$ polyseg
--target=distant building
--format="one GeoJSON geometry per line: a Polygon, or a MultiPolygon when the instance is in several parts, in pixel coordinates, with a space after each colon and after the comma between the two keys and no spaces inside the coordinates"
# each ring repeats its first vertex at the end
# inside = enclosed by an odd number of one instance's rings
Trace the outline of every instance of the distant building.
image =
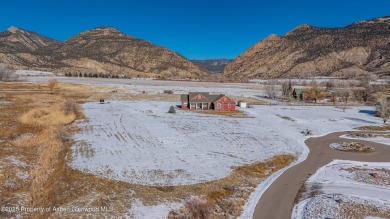
{"type": "Polygon", "coordinates": [[[239,107],[243,108],[247,108],[247,102],[239,101],[238,103],[239,107]]]}
{"type": "Polygon", "coordinates": [[[234,111],[236,108],[236,104],[232,99],[227,96],[223,94],[215,95],[211,95],[207,92],[191,92],[188,94],[181,95],[182,110],[183,109],[187,109],[196,110],[194,109],[206,110],[213,109],[217,111],[234,111]]]}
{"type": "Polygon", "coordinates": [[[301,100],[301,101],[305,99],[306,89],[296,88],[294,88],[292,94],[293,97],[297,100],[301,100]]]}

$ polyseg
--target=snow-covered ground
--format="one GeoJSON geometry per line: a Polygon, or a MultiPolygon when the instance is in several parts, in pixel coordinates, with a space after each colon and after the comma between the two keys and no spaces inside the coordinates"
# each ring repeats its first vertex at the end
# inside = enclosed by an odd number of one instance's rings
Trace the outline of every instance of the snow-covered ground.
{"type": "Polygon", "coordinates": [[[37,76],[54,76],[55,74],[51,72],[40,71],[28,70],[16,70],[15,73],[16,75],[21,77],[32,76],[36,77],[37,76]]]}
{"type": "Polygon", "coordinates": [[[156,219],[165,219],[171,210],[174,209],[179,208],[184,203],[169,202],[171,203],[161,203],[157,205],[150,206],[146,206],[139,200],[135,200],[137,201],[134,201],[131,208],[132,216],[134,218],[156,219]]]}
{"type": "MultiPolygon", "coordinates": [[[[369,107],[353,107],[345,112],[332,106],[325,107],[313,106],[258,106],[241,110],[251,118],[234,118],[201,114],[178,110],[176,114],[167,114],[169,107],[179,103],[138,101],[113,101],[109,104],[87,103],[83,105],[88,120],[79,124],[82,131],[74,137],[78,142],[73,148],[73,167],[82,171],[132,183],[169,185],[186,184],[208,181],[226,176],[231,172],[231,167],[261,161],[280,153],[289,153],[298,155],[298,159],[293,165],[305,159],[309,151],[304,143],[305,139],[313,136],[305,136],[300,132],[309,129],[316,137],[337,131],[350,130],[355,127],[366,125],[379,125],[383,121],[371,115],[359,112],[374,109],[369,107]],[[291,120],[281,118],[288,116],[291,120]]],[[[78,83],[90,86],[92,90],[96,86],[116,87],[126,93],[161,93],[165,90],[174,90],[175,95],[192,91],[203,91],[215,93],[224,93],[231,96],[259,97],[264,95],[263,85],[254,83],[221,83],[112,79],[55,77],[61,82],[78,83]]],[[[251,195],[244,208],[241,218],[252,218],[255,206],[261,195],[267,188],[288,166],[263,181],[251,195]]],[[[159,213],[164,216],[170,204],[166,202],[156,206],[144,206],[140,203],[135,203],[133,208],[141,218],[151,218],[159,213]]],[[[54,76],[35,76],[28,77],[28,81],[45,82],[54,76]]]]}
{"type": "Polygon", "coordinates": [[[24,77],[24,79],[30,82],[46,82],[54,77],[60,82],[73,83],[88,85],[92,85],[90,90],[94,90],[94,86],[116,87],[126,93],[139,93],[144,92],[148,94],[156,94],[161,93],[165,90],[172,90],[176,94],[185,94],[189,92],[208,92],[217,94],[222,93],[233,96],[253,97],[256,96],[265,96],[264,86],[262,85],[243,83],[229,83],[207,82],[176,81],[165,81],[145,79],[118,79],[96,78],[63,77],[59,76],[51,76],[32,76],[24,77]]]}
{"type": "Polygon", "coordinates": [[[359,113],[360,108],[355,108],[345,111],[332,107],[304,107],[256,106],[252,109],[243,110],[250,118],[233,118],[221,116],[201,114],[188,111],[178,110],[176,114],[167,114],[168,108],[176,103],[139,101],[135,102],[115,101],[108,104],[87,103],[82,106],[89,120],[80,124],[82,131],[74,137],[79,142],[73,148],[73,159],[72,166],[77,169],[107,177],[133,183],[146,184],[172,185],[189,184],[213,180],[227,176],[231,171],[231,167],[265,160],[277,154],[290,153],[298,155],[302,158],[306,157],[307,149],[304,143],[305,137],[300,132],[306,129],[312,129],[314,135],[322,135],[335,131],[348,130],[354,127],[376,123],[381,120],[366,114],[359,113]],[[289,116],[293,121],[283,119],[279,116],[289,116]]]}
{"type": "MultiPolygon", "coordinates": [[[[375,208],[390,212],[390,163],[381,163],[335,160],[321,168],[313,175],[309,178],[305,185],[307,192],[303,196],[314,193],[319,194],[314,196],[310,196],[298,203],[294,208],[292,218],[341,218],[342,206],[346,207],[348,203],[359,205],[363,208],[368,208],[375,205],[375,208]],[[374,178],[373,173],[379,174],[374,178]]],[[[365,215],[369,217],[374,215],[365,215]]]]}

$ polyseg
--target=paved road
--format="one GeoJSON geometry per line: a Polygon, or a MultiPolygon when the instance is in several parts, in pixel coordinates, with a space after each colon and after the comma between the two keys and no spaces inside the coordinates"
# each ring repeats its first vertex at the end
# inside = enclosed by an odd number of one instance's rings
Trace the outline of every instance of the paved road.
{"type": "Polygon", "coordinates": [[[307,159],[297,165],[292,167],[286,171],[274,181],[261,197],[255,209],[253,217],[255,219],[290,219],[295,199],[298,192],[310,175],[314,174],[317,170],[319,168],[329,163],[335,159],[374,162],[390,162],[390,146],[366,141],[339,138],[340,135],[351,133],[352,132],[337,132],[320,137],[307,139],[305,143],[310,150],[310,152],[307,159]],[[375,148],[377,152],[371,153],[356,153],[339,151],[328,147],[332,143],[337,143],[340,142],[361,142],[366,144],[375,148]]]}

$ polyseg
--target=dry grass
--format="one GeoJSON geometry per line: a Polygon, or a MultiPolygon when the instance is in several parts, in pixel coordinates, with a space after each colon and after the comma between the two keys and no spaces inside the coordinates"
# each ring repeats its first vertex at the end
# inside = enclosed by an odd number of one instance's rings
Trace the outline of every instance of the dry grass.
{"type": "Polygon", "coordinates": [[[334,149],[347,152],[353,152],[366,153],[370,153],[375,152],[375,149],[372,147],[366,145],[362,143],[356,142],[341,142],[337,147],[333,147],[334,149]]]}
{"type": "Polygon", "coordinates": [[[361,130],[376,131],[390,131],[390,125],[385,125],[381,126],[362,126],[354,129],[361,130]]]}
{"type": "Polygon", "coordinates": [[[74,121],[77,115],[81,115],[82,113],[81,109],[74,99],[66,99],[60,96],[54,95],[48,95],[49,97],[44,96],[36,95],[32,97],[28,95],[22,95],[17,98],[23,100],[22,102],[26,104],[33,105],[33,108],[19,117],[19,121],[23,124],[37,127],[67,125],[74,121]],[[37,97],[40,96],[40,98],[37,97]]]}
{"type": "MultiPolygon", "coordinates": [[[[210,218],[225,218],[236,217],[240,215],[244,204],[248,199],[250,194],[263,179],[280,169],[288,165],[295,160],[295,157],[291,155],[279,155],[266,160],[266,161],[238,167],[234,168],[230,175],[221,179],[216,180],[204,183],[182,186],[177,186],[174,191],[170,193],[171,196],[187,198],[194,194],[206,198],[214,203],[212,213],[210,218]]],[[[186,206],[184,206],[176,211],[172,211],[169,216],[171,218],[181,218],[176,216],[181,212],[187,212],[186,206]]]]}
{"type": "Polygon", "coordinates": [[[279,117],[285,120],[291,121],[295,121],[295,120],[287,116],[277,115],[279,117]]]}
{"type": "Polygon", "coordinates": [[[45,90],[47,90],[46,87],[32,82],[4,82],[0,81],[0,91],[4,92],[9,91],[13,91],[18,90],[16,91],[21,91],[25,92],[32,91],[36,92],[37,91],[42,92],[45,90]]]}
{"type": "Polygon", "coordinates": [[[80,113],[81,111],[81,107],[77,104],[75,100],[71,99],[67,99],[65,103],[64,102],[63,110],[66,115],[72,114],[76,115],[80,113]]]}
{"type": "Polygon", "coordinates": [[[135,94],[128,93],[121,95],[120,99],[121,98],[123,100],[140,100],[159,101],[166,101],[175,102],[179,103],[180,97],[179,95],[171,94],[149,94],[145,93],[135,94]]]}
{"type": "Polygon", "coordinates": [[[48,85],[47,85],[50,90],[53,91],[55,87],[58,83],[58,80],[56,79],[51,79],[48,81],[48,85]]]}
{"type": "Polygon", "coordinates": [[[270,103],[267,101],[265,101],[250,97],[242,97],[244,96],[237,97],[233,96],[231,97],[235,100],[244,101],[242,102],[247,102],[248,105],[267,105],[270,103]]]}
{"type": "Polygon", "coordinates": [[[38,108],[32,109],[26,113],[22,115],[19,119],[21,123],[32,126],[42,126],[40,127],[49,126],[66,125],[71,123],[72,122],[73,122],[76,117],[75,113],[70,113],[66,114],[60,107],[53,107],[49,108],[38,108]]]}
{"type": "MultiPolygon", "coordinates": [[[[54,206],[62,199],[61,194],[57,194],[63,190],[58,185],[66,175],[66,165],[65,158],[70,146],[70,141],[63,141],[67,132],[63,129],[64,125],[72,123],[76,116],[74,111],[66,113],[66,98],[60,95],[51,95],[44,92],[40,92],[40,88],[33,87],[31,84],[21,85],[31,90],[27,92],[20,92],[10,93],[5,96],[3,101],[8,101],[13,103],[2,108],[2,113],[0,116],[0,129],[9,130],[5,132],[0,132],[0,162],[10,158],[18,160],[17,163],[10,164],[8,161],[9,170],[6,172],[18,172],[22,171],[28,173],[26,178],[21,178],[14,174],[12,175],[8,174],[3,177],[0,173],[0,191],[2,195],[0,198],[0,204],[3,206],[22,205],[28,207],[54,206]],[[9,184],[11,176],[13,183],[11,187],[4,185],[9,184]],[[25,164],[18,164],[22,160],[25,164]],[[34,93],[31,93],[33,90],[38,90],[34,93]]],[[[42,214],[36,213],[22,213],[23,216],[30,218],[46,218],[50,212],[42,214]]],[[[19,83],[15,83],[15,87],[19,88],[19,83]]],[[[7,88],[11,88],[8,83],[7,88]]],[[[15,214],[10,214],[9,218],[15,214]]]]}
{"type": "MultiPolygon", "coordinates": [[[[65,166],[61,164],[61,156],[64,156],[65,148],[61,141],[58,138],[58,130],[53,127],[44,130],[43,132],[35,136],[35,143],[41,142],[39,145],[32,145],[34,146],[38,146],[39,156],[37,162],[37,166],[30,172],[31,180],[30,188],[31,194],[31,206],[46,206],[52,204],[49,200],[50,198],[50,193],[53,192],[51,188],[58,179],[55,175],[63,173],[65,166]]],[[[26,146],[32,146],[31,144],[26,146]]]]}
{"type": "Polygon", "coordinates": [[[169,218],[185,218],[204,219],[209,219],[212,212],[213,203],[214,202],[206,197],[192,197],[186,202],[185,206],[178,211],[172,211],[169,218]]]}

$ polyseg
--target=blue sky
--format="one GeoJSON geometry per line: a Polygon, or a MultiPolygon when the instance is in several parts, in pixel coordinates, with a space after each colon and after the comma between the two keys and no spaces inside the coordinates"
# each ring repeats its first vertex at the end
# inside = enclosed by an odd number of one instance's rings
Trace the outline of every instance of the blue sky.
{"type": "Polygon", "coordinates": [[[223,1],[215,0],[143,0],[134,1],[116,0],[105,1],[101,0],[19,0],[17,1],[3,1],[0,6],[0,31],[6,30],[10,26],[15,26],[36,32],[55,39],[63,41],[80,32],[100,26],[112,26],[127,34],[164,46],[181,54],[190,59],[227,58],[234,58],[258,41],[273,33],[280,35],[284,34],[295,27],[303,23],[323,27],[335,27],[344,26],[357,21],[390,15],[390,0],[335,0],[255,1],[245,0],[237,1],[227,0],[223,1]]]}

